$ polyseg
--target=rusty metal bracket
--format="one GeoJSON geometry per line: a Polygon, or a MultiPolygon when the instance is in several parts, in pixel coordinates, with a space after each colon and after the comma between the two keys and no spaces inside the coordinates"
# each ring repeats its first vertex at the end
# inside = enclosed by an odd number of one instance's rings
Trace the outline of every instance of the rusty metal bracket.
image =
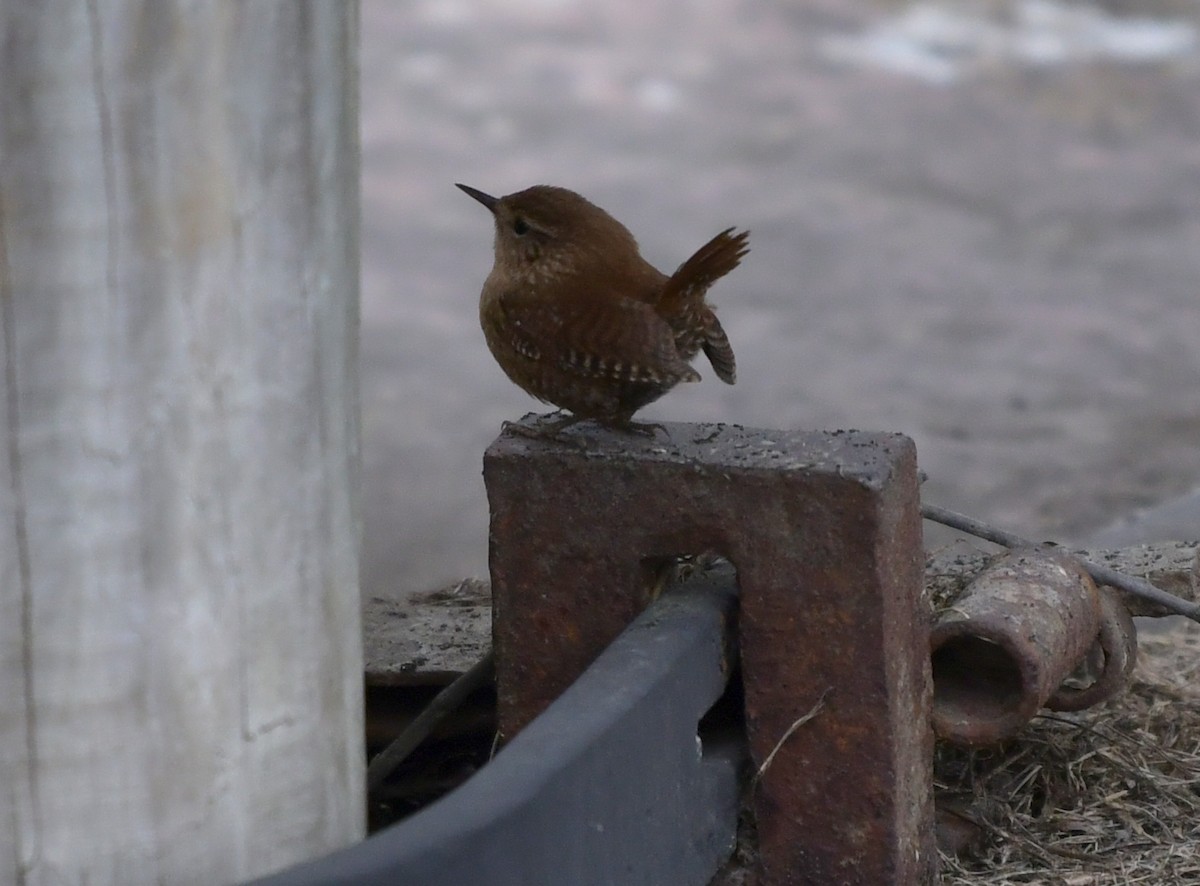
{"type": "Polygon", "coordinates": [[[652,436],[611,431],[588,424],[540,438],[538,421],[529,417],[500,436],[485,454],[484,472],[491,509],[490,556],[501,734],[509,739],[535,719],[646,606],[650,575],[672,556],[715,551],[736,565],[740,590],[740,636],[748,742],[756,765],[772,760],[756,785],[754,798],[765,884],[911,884],[931,882],[936,866],[932,822],[929,633],[922,593],[922,553],[915,449],[910,439],[892,434],[756,430],[718,424],[658,425],[652,436]],[[824,695],[822,710],[795,730],[791,728],[824,695]]]}

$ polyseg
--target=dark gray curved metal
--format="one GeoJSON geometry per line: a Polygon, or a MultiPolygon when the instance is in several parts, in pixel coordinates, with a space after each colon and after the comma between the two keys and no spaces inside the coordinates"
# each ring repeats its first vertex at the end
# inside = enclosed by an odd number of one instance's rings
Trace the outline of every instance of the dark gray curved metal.
{"type": "Polygon", "coordinates": [[[731,573],[717,572],[695,579],[652,604],[564,694],[467,783],[421,812],[355,846],[255,882],[256,886],[383,886],[550,886],[706,884],[732,849],[736,825],[738,752],[729,746],[702,750],[696,723],[722,694],[734,654],[731,625],[736,589],[731,573]]]}

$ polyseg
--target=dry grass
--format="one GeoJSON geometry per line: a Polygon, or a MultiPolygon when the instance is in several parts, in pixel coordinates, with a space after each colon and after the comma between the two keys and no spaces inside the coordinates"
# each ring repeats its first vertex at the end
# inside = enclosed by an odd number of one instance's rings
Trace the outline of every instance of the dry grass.
{"type": "Polygon", "coordinates": [[[942,855],[941,883],[951,886],[1008,886],[1012,884],[1047,884],[1051,886],[1107,886],[1111,884],[1200,884],[1200,633],[1191,624],[1185,629],[1141,640],[1138,668],[1127,692],[1105,705],[1076,714],[1045,714],[1035,719],[1016,740],[996,750],[969,752],[939,744],[935,765],[938,806],[952,806],[977,826],[981,844],[960,859],[942,855]]]}

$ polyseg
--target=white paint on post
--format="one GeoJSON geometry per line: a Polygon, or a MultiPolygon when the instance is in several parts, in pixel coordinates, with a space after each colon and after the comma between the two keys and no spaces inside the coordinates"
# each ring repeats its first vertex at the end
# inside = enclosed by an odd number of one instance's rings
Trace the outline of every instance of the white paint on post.
{"type": "Polygon", "coordinates": [[[321,854],[361,838],[364,818],[361,642],[357,563],[359,541],[357,352],[358,288],[357,6],[343,2],[192,3],[155,1],[52,2],[0,4],[0,835],[0,884],[228,884],[321,854]]]}

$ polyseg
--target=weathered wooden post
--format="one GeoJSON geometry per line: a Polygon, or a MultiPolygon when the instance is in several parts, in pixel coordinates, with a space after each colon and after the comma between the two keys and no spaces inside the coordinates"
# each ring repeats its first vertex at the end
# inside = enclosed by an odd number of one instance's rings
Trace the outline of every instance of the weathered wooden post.
{"type": "Polygon", "coordinates": [[[353,3],[186,4],[159,0],[11,3],[0,6],[0,690],[0,883],[230,883],[323,853],[360,837],[363,820],[357,465],[357,9],[353,3]]]}

